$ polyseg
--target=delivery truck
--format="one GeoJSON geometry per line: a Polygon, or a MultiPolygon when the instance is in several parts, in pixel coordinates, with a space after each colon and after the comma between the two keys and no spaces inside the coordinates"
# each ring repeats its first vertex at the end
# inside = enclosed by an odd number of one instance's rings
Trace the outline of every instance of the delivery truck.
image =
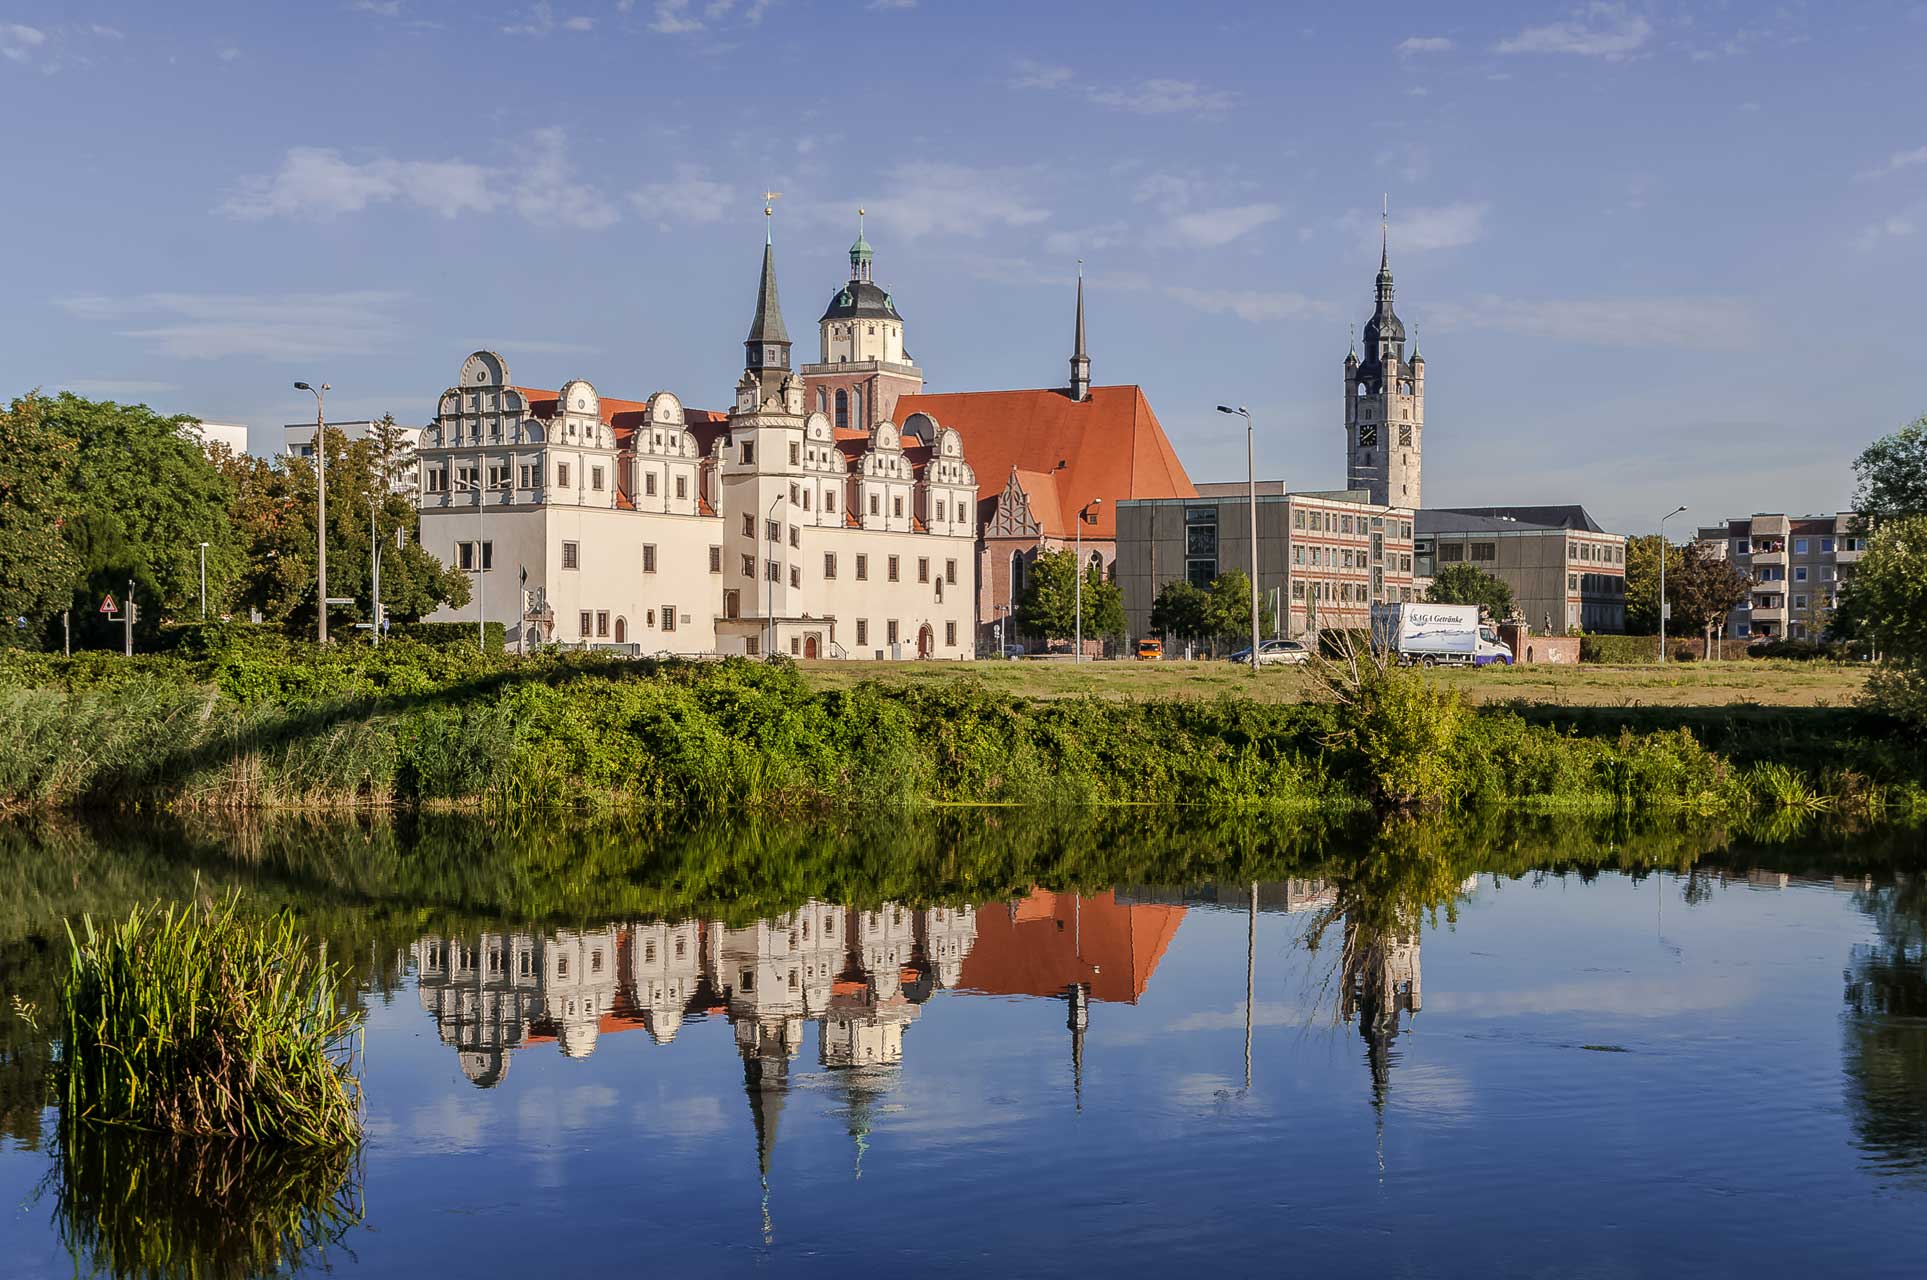
{"type": "Polygon", "coordinates": [[[1481,622],[1477,605],[1409,603],[1373,604],[1371,616],[1374,649],[1394,656],[1401,662],[1428,665],[1463,665],[1512,664],[1515,655],[1499,638],[1490,625],[1481,622]]]}

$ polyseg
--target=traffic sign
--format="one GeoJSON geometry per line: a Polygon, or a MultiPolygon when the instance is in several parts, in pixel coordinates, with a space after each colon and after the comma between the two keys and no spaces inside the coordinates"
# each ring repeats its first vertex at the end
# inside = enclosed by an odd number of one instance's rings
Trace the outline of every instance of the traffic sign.
{"type": "Polygon", "coordinates": [[[104,614],[111,614],[117,611],[117,607],[113,597],[110,593],[104,599],[98,611],[104,614]]]}

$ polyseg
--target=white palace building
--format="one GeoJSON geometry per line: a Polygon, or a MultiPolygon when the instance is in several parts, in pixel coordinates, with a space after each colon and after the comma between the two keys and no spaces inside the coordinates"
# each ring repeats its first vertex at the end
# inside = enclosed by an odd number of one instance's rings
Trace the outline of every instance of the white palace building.
{"type": "Polygon", "coordinates": [[[735,406],[728,414],[689,408],[667,390],[638,401],[605,398],[585,379],[548,391],[514,385],[504,358],[485,350],[469,356],[419,443],[421,543],[430,552],[473,575],[472,601],[431,620],[502,622],[511,648],[548,643],[616,646],[640,654],[788,654],[799,657],[968,659],[975,655],[976,481],[958,433],[919,413],[907,430],[887,419],[897,391],[920,390],[922,374],[902,351],[902,323],[888,295],[871,283],[871,248],[860,236],[851,250],[851,278],[820,321],[821,362],[794,372],[768,243],[735,406]]]}

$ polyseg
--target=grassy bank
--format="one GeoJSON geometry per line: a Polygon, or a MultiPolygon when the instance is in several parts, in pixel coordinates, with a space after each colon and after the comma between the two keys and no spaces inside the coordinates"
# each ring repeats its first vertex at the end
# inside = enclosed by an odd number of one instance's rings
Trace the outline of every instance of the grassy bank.
{"type": "Polygon", "coordinates": [[[15,809],[230,809],[613,804],[693,811],[906,807],[936,804],[1191,805],[1341,812],[1414,797],[1445,805],[1604,812],[1634,806],[1732,815],[1761,807],[1918,808],[1927,752],[1891,727],[1845,709],[1574,708],[1540,702],[1466,708],[1440,682],[1410,672],[1370,715],[1323,701],[1182,697],[1018,696],[956,667],[934,682],[885,679],[827,688],[790,665],[650,663],[583,657],[514,658],[403,644],[320,654],[240,648],[134,661],[103,657],[10,659],[0,665],[0,805],[15,809]]]}

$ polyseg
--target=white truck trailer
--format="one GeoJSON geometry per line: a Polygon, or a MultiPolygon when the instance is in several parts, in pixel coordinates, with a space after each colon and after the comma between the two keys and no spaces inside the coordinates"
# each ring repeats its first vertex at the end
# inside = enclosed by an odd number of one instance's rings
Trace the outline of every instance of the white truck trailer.
{"type": "Polygon", "coordinates": [[[1462,665],[1513,664],[1514,654],[1489,625],[1481,623],[1477,605],[1410,603],[1373,604],[1371,611],[1372,636],[1375,649],[1394,655],[1401,662],[1428,665],[1462,665]]]}

